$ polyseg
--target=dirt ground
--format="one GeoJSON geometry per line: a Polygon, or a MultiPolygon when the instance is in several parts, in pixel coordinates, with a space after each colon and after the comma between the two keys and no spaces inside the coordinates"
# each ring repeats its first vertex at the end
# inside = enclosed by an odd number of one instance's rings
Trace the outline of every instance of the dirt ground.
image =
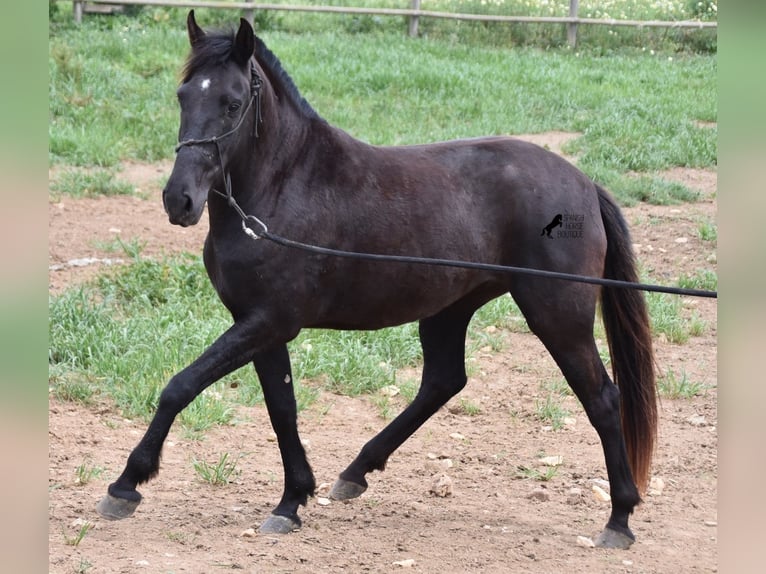
{"type": "MultiPolygon", "coordinates": [[[[160,475],[141,489],[145,499],[132,518],[118,522],[104,521],[94,509],[145,430],[145,423],[125,419],[108,402],[91,407],[49,399],[49,571],[53,573],[204,573],[228,571],[304,573],[325,572],[518,573],[676,573],[717,571],[717,311],[715,299],[684,299],[685,312],[697,314],[706,324],[703,334],[680,346],[659,338],[655,341],[659,372],[672,371],[704,386],[704,393],[693,398],[663,399],[652,489],[630,522],[638,541],[627,552],[584,547],[579,537],[594,538],[608,519],[609,504],[596,496],[593,486],[608,488],[600,443],[576,399],[568,397],[563,404],[570,414],[563,429],[553,430],[535,417],[535,402],[548,394],[541,384],[561,377],[537,338],[530,334],[504,332],[504,349],[497,354],[482,348],[471,365],[468,387],[428,422],[392,456],[385,472],[369,475],[370,490],[354,501],[326,503],[322,496],[367,440],[386,424],[373,398],[350,398],[322,392],[318,401],[300,416],[300,428],[320,489],[301,514],[305,525],[300,531],[284,536],[257,535],[257,529],[281,495],[282,471],[276,443],[264,407],[240,408],[236,425],[215,428],[201,440],[190,440],[174,426],[165,445],[160,475]],[[239,476],[227,486],[213,487],[196,478],[191,458],[215,462],[224,451],[238,457],[239,476]],[[84,462],[105,468],[105,473],[83,485],[76,483],[76,468],[84,462]],[[546,473],[545,457],[561,457],[553,478],[545,482],[520,472],[520,467],[546,473]],[[446,474],[453,490],[449,497],[433,494],[432,485],[446,474]],[[94,525],[76,546],[74,542],[86,521],[94,525]],[[478,413],[467,414],[460,400],[478,406],[478,413]]],[[[145,242],[142,255],[150,258],[177,251],[200,252],[207,223],[184,229],[169,225],[161,207],[160,190],[172,164],[126,164],[120,176],[135,185],[143,197],[50,200],[49,209],[49,287],[52,295],[121,261],[108,247],[116,239],[145,242]]],[[[714,244],[699,239],[699,223],[716,221],[716,172],[676,168],[662,175],[701,191],[701,202],[667,207],[643,205],[625,209],[642,266],[659,282],[670,284],[681,274],[716,268],[714,244]]],[[[557,152],[570,134],[552,133],[526,137],[557,152]]]]}

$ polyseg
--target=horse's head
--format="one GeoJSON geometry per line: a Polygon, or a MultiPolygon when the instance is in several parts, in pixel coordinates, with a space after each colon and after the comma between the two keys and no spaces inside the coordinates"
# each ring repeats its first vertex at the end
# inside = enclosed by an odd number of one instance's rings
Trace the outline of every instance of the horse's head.
{"type": "Polygon", "coordinates": [[[192,10],[186,21],[191,50],[177,94],[181,112],[177,157],[171,175],[163,192],[163,203],[171,223],[186,226],[197,224],[201,216],[210,190],[214,188],[223,191],[225,172],[235,159],[247,137],[251,136],[257,120],[257,93],[260,79],[251,60],[255,42],[252,26],[243,18],[236,34],[207,34],[197,24],[192,10]]]}

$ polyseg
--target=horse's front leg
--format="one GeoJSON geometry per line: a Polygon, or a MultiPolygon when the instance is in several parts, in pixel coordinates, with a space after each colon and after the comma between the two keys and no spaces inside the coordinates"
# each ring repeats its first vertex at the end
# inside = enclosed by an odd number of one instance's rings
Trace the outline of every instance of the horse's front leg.
{"type": "Polygon", "coordinates": [[[305,505],[309,496],[313,496],[315,491],[315,480],[299,437],[297,426],[297,407],[293,387],[293,381],[288,351],[285,344],[268,351],[259,353],[254,357],[254,364],[261,383],[270,420],[277,437],[284,469],[284,489],[282,497],[272,514],[260,527],[261,533],[275,533],[284,534],[300,528],[301,522],[297,513],[299,505],[305,505]]]}
{"type": "Polygon", "coordinates": [[[238,321],[218,339],[195,361],[172,378],[161,394],[157,410],[143,438],[130,454],[125,468],[116,481],[109,485],[107,495],[97,504],[97,511],[105,518],[115,520],[131,516],[141,501],[141,494],[136,490],[136,486],[146,482],[158,473],[162,446],[176,416],[206,388],[217,380],[252,360],[257,343],[257,333],[264,331],[253,322],[238,321]]]}

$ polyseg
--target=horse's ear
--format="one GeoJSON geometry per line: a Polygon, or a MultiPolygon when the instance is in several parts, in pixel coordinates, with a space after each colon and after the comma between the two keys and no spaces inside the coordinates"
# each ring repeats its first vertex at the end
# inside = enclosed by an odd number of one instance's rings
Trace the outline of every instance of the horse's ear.
{"type": "Polygon", "coordinates": [[[241,65],[245,65],[253,55],[255,46],[254,33],[253,29],[250,24],[245,18],[240,18],[240,26],[237,32],[234,47],[233,55],[236,61],[241,65]]]}
{"type": "Polygon", "coordinates": [[[191,46],[193,47],[205,37],[205,33],[197,24],[194,15],[194,10],[190,10],[187,19],[187,28],[188,36],[191,46]]]}

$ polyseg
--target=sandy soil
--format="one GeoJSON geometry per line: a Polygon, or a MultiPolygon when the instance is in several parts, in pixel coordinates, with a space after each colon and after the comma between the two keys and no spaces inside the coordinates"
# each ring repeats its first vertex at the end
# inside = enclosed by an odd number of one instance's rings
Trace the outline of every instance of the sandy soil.
{"type": "MultiPolygon", "coordinates": [[[[484,348],[472,363],[469,385],[392,456],[386,471],[369,476],[370,489],[356,501],[323,505],[315,497],[302,512],[304,528],[284,537],[253,534],[281,495],[282,471],[277,447],[264,407],[240,408],[237,425],[216,428],[195,442],[174,427],[166,444],[160,475],[141,489],[145,500],[132,518],[119,522],[103,521],[94,508],[145,429],[145,423],[125,419],[108,402],[89,407],[49,399],[49,571],[54,573],[207,572],[383,572],[654,573],[717,572],[717,424],[716,301],[684,298],[685,311],[698,314],[707,323],[703,334],[680,346],[656,339],[658,369],[675,371],[706,387],[699,397],[662,401],[659,443],[654,464],[654,489],[634,514],[631,525],[638,540],[629,551],[611,551],[582,547],[577,537],[594,537],[608,518],[609,504],[596,498],[592,488],[606,478],[599,441],[576,399],[568,397],[563,404],[571,414],[564,429],[553,431],[534,416],[534,403],[546,394],[540,383],[560,376],[554,364],[534,335],[504,332],[504,350],[495,354],[484,348]],[[224,451],[239,457],[240,474],[228,486],[216,487],[200,482],[192,468],[192,457],[215,462],[224,451]],[[520,466],[545,472],[543,457],[561,456],[554,478],[545,482],[522,475],[520,466]],[[76,482],[76,468],[84,462],[107,469],[102,475],[82,485],[76,482]],[[451,480],[452,495],[436,496],[431,487],[444,474],[451,480]],[[78,545],[71,544],[86,520],[93,525],[78,545]],[[466,414],[460,400],[479,406],[478,414],[466,414]]],[[[136,186],[143,197],[52,200],[49,205],[49,288],[53,295],[118,263],[119,256],[107,248],[115,239],[144,242],[143,257],[157,257],[177,251],[200,252],[207,225],[183,229],[167,224],[158,192],[172,165],[125,164],[121,176],[136,186]]],[[[640,205],[626,211],[641,262],[656,280],[671,283],[680,273],[715,268],[715,246],[698,238],[699,223],[716,219],[716,172],[676,169],[663,175],[701,190],[703,199],[698,203],[666,207],[640,205]]],[[[350,398],[322,392],[318,401],[300,416],[300,429],[322,494],[368,439],[386,424],[373,398],[350,398]]],[[[552,133],[527,138],[557,151],[570,134],[552,133]]]]}

